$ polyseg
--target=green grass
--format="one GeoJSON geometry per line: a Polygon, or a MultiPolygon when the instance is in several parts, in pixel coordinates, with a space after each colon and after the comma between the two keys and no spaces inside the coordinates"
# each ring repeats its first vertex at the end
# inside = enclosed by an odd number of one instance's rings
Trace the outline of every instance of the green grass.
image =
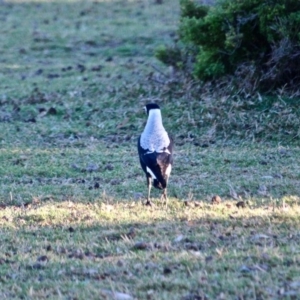
{"type": "Polygon", "coordinates": [[[178,77],[153,58],[157,46],[171,43],[178,23],[179,5],[176,1],[166,0],[160,6],[151,0],[121,1],[6,1],[0,4],[0,237],[0,299],[255,299],[297,299],[300,289],[299,181],[300,149],[297,140],[297,111],[288,111],[281,96],[267,102],[268,108],[258,107],[252,110],[248,99],[235,99],[230,102],[211,94],[197,95],[190,82],[178,81],[178,77]],[[146,181],[138,161],[136,146],[137,137],[142,132],[146,118],[141,107],[151,101],[157,101],[161,104],[165,127],[175,138],[175,162],[169,186],[169,204],[167,208],[158,200],[160,195],[156,189],[152,191],[155,207],[145,207],[146,181]],[[211,197],[219,194],[223,201],[219,204],[211,204],[211,197]],[[236,207],[241,200],[246,204],[245,208],[236,207]]]}

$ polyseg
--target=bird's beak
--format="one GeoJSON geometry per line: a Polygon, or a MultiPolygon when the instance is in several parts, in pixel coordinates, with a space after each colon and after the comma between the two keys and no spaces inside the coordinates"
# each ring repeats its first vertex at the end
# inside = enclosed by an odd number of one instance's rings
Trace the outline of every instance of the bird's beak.
{"type": "Polygon", "coordinates": [[[145,105],[143,108],[143,109],[146,114],[147,114],[147,109],[145,105]]]}

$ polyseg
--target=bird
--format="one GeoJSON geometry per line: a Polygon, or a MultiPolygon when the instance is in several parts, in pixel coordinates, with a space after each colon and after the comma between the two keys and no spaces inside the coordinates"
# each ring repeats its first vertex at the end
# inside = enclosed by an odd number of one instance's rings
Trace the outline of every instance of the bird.
{"type": "Polygon", "coordinates": [[[137,145],[140,163],[143,170],[146,175],[148,191],[146,205],[152,206],[152,202],[150,200],[150,195],[152,184],[156,188],[162,190],[161,200],[165,199],[166,206],[168,201],[167,194],[167,187],[173,164],[173,140],[166,131],[163,125],[161,111],[159,105],[155,103],[149,103],[144,108],[148,116],[146,125],[141,135],[139,136],[137,145]]]}

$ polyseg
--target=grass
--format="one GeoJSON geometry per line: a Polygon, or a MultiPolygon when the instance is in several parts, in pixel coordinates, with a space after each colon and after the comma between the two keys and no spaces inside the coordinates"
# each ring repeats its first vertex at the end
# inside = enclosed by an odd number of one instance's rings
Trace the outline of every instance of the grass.
{"type": "Polygon", "coordinates": [[[297,140],[297,111],[288,111],[281,96],[268,102],[268,110],[261,107],[251,110],[248,99],[233,99],[232,104],[207,93],[198,99],[186,82],[178,83],[169,70],[153,58],[157,46],[172,42],[178,21],[179,5],[175,1],[165,0],[160,6],[153,1],[125,1],[6,1],[0,4],[0,50],[0,124],[0,299],[267,299],[297,299],[300,289],[299,181],[300,149],[297,140]],[[145,123],[143,104],[155,100],[161,104],[165,127],[174,135],[176,143],[175,163],[169,186],[169,207],[160,204],[158,191],[152,190],[155,207],[145,208],[146,181],[138,163],[136,141],[145,123]],[[214,195],[220,195],[222,202],[215,205],[210,201],[214,195]],[[283,122],[281,128],[278,112],[278,102],[283,122]]]}

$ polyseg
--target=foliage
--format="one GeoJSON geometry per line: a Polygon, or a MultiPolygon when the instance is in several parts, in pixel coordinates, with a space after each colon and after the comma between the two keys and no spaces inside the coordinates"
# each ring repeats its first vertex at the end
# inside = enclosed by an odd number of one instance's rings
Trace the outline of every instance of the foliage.
{"type": "Polygon", "coordinates": [[[167,65],[173,66],[177,68],[180,68],[182,59],[182,53],[179,47],[170,47],[160,46],[160,47],[156,49],[155,56],[162,62],[167,65]]]}
{"type": "Polygon", "coordinates": [[[179,31],[180,40],[186,43],[186,48],[190,43],[198,48],[193,71],[197,78],[206,81],[227,77],[228,80],[239,88],[244,88],[250,91],[259,89],[265,91],[287,85],[294,89],[298,87],[300,83],[298,72],[300,65],[300,37],[298,28],[300,27],[300,2],[296,0],[271,0],[267,1],[251,0],[219,0],[213,5],[198,4],[192,0],[181,0],[181,17],[179,31]],[[231,76],[236,77],[233,81],[231,76]]]}

